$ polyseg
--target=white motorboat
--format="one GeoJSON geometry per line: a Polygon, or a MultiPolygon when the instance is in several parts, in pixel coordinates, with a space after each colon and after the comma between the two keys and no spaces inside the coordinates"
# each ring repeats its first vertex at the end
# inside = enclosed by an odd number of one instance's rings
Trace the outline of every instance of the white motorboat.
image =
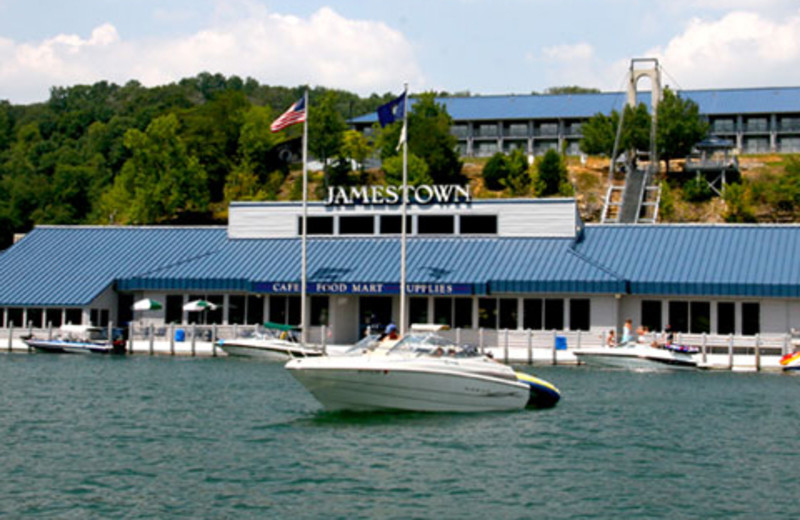
{"type": "Polygon", "coordinates": [[[352,355],[290,360],[285,367],[327,410],[372,411],[477,412],[521,409],[528,405],[541,407],[554,406],[560,397],[558,390],[551,384],[526,374],[521,379],[513,369],[478,353],[476,347],[460,347],[438,336],[411,334],[387,349],[378,346],[365,352],[355,348],[352,355]]]}
{"type": "Polygon", "coordinates": [[[295,358],[317,357],[323,355],[323,349],[316,345],[303,345],[298,338],[299,329],[293,326],[266,322],[262,330],[255,333],[253,337],[224,340],[218,340],[218,346],[229,355],[234,356],[254,357],[276,361],[285,361],[295,358]]]}
{"type": "Polygon", "coordinates": [[[635,370],[674,369],[693,369],[698,367],[698,362],[696,358],[698,351],[695,347],[672,345],[657,347],[642,343],[630,342],[618,346],[587,348],[577,350],[573,352],[580,362],[589,365],[621,368],[635,370]]]}
{"type": "Polygon", "coordinates": [[[76,353],[123,354],[125,350],[125,342],[119,329],[113,329],[113,338],[109,341],[107,328],[84,325],[64,325],[60,327],[58,335],[54,338],[42,338],[30,337],[23,340],[26,344],[39,352],[54,353],[76,353]]]}

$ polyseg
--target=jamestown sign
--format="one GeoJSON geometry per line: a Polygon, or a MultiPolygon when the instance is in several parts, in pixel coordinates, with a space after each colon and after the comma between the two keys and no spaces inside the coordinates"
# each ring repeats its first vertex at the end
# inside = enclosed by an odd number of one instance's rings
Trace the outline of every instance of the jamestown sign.
{"type": "MultiPolygon", "coordinates": [[[[387,185],[389,186],[374,185],[370,186],[329,186],[327,197],[325,201],[325,205],[391,205],[401,203],[401,196],[402,190],[401,186],[387,185]]],[[[453,185],[420,185],[407,187],[408,201],[420,204],[471,202],[471,197],[467,186],[453,185]]]]}

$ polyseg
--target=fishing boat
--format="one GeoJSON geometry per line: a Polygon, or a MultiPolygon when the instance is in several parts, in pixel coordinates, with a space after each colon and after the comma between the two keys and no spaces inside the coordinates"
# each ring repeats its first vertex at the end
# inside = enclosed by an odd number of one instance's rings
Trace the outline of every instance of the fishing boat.
{"type": "Polygon", "coordinates": [[[328,411],[410,411],[433,412],[473,412],[515,410],[527,407],[553,407],[561,397],[558,389],[546,381],[524,374],[518,375],[513,369],[479,353],[475,346],[459,346],[437,335],[409,334],[387,350],[378,345],[365,352],[356,352],[352,355],[290,360],[285,367],[328,411]]]}
{"type": "Polygon", "coordinates": [[[113,329],[112,334],[113,338],[109,340],[107,328],[87,325],[63,325],[55,338],[42,338],[30,337],[23,340],[28,346],[39,352],[54,353],[108,354],[123,354],[125,350],[125,342],[120,329],[113,329]]]}
{"type": "Polygon", "coordinates": [[[300,329],[294,326],[270,322],[266,322],[261,330],[257,331],[253,337],[247,338],[240,338],[218,341],[218,346],[229,355],[234,356],[255,357],[275,361],[285,361],[295,358],[305,358],[322,356],[324,352],[320,346],[314,345],[303,345],[298,337],[300,329]]]}
{"type": "Polygon", "coordinates": [[[698,367],[698,361],[695,355],[700,351],[696,347],[680,345],[668,345],[657,347],[643,343],[629,342],[616,346],[611,346],[579,349],[574,352],[579,362],[589,365],[620,368],[635,370],[676,369],[693,369],[698,367]]]}

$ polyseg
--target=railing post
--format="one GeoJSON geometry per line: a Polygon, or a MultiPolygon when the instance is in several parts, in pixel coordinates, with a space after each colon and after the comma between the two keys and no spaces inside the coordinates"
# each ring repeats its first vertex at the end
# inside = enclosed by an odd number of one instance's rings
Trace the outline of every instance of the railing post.
{"type": "Polygon", "coordinates": [[[456,330],[456,344],[460,346],[461,344],[461,329],[459,326],[456,330]]]}
{"type": "Polygon", "coordinates": [[[509,330],[506,328],[504,331],[504,360],[505,364],[509,364],[509,330]]]}
{"type": "Polygon", "coordinates": [[[557,337],[557,331],[553,328],[552,335],[552,365],[557,365],[557,347],[556,343],[557,337]]]}
{"type": "Polygon", "coordinates": [[[233,327],[233,338],[238,338],[238,324],[234,324],[233,327]]]}
{"type": "Polygon", "coordinates": [[[481,326],[479,329],[479,350],[482,356],[483,354],[484,356],[484,330],[481,326]]]}
{"type": "Polygon", "coordinates": [[[702,363],[705,365],[707,362],[707,336],[705,332],[702,335],[702,343],[701,347],[702,351],[702,363]]]}
{"type": "Polygon", "coordinates": [[[533,364],[533,349],[532,342],[533,334],[531,329],[527,329],[527,348],[528,360],[528,364],[531,365],[533,364]]]}
{"type": "Polygon", "coordinates": [[[324,324],[322,324],[321,329],[321,341],[322,351],[323,355],[327,355],[327,326],[324,324]]]}
{"type": "Polygon", "coordinates": [[[53,339],[52,322],[53,321],[49,321],[47,322],[48,330],[48,340],[52,340],[53,339]]]}
{"type": "Polygon", "coordinates": [[[728,367],[731,371],[733,368],[733,343],[734,343],[733,339],[733,335],[732,332],[729,336],[728,347],[728,367]]]}
{"type": "Polygon", "coordinates": [[[212,357],[217,357],[217,325],[216,323],[212,325],[212,357]]]}
{"type": "Polygon", "coordinates": [[[784,339],[782,349],[782,356],[786,356],[789,352],[789,348],[790,340],[791,335],[788,333],[784,335],[784,339]]]}
{"type": "Polygon", "coordinates": [[[134,351],[134,337],[136,332],[135,329],[135,325],[131,322],[130,327],[128,342],[128,353],[133,353],[134,351]]]}
{"type": "Polygon", "coordinates": [[[175,355],[175,326],[174,324],[170,324],[170,333],[169,331],[170,339],[170,355],[173,356],[175,355]]]}
{"type": "Polygon", "coordinates": [[[760,371],[761,367],[761,351],[760,347],[761,345],[761,341],[760,334],[756,334],[755,353],[755,367],[756,371],[760,371]]]}
{"type": "Polygon", "coordinates": [[[577,337],[576,345],[576,349],[580,349],[581,348],[582,340],[582,330],[578,330],[577,337]]]}
{"type": "Polygon", "coordinates": [[[193,358],[196,354],[196,323],[192,323],[191,336],[191,355],[193,358]]]}
{"type": "Polygon", "coordinates": [[[10,321],[8,329],[9,333],[8,340],[8,351],[10,352],[12,351],[13,335],[14,323],[10,321]]]}
{"type": "Polygon", "coordinates": [[[151,323],[149,329],[148,333],[149,337],[149,354],[151,357],[154,353],[154,324],[151,323]]]}

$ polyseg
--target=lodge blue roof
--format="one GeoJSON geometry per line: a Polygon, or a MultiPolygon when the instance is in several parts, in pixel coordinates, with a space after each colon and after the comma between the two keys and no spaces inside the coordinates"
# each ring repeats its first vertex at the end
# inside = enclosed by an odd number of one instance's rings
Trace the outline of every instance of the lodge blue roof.
{"type": "MultiPolygon", "coordinates": [[[[620,110],[625,101],[625,95],[622,91],[589,94],[537,95],[507,95],[437,98],[437,102],[443,104],[454,121],[575,118],[584,119],[599,113],[609,114],[613,110],[620,110]]],[[[682,90],[677,93],[684,99],[690,99],[697,103],[701,114],[714,115],[791,113],[800,112],[800,87],[774,87],[768,88],[718,89],[714,90],[682,90]]],[[[351,123],[370,124],[377,121],[377,114],[372,112],[352,119],[351,123]]],[[[650,92],[640,92],[637,98],[640,103],[650,104],[650,92]]],[[[409,98],[412,105],[414,100],[409,98]]]]}
{"type": "MultiPolygon", "coordinates": [[[[757,297],[800,297],[800,226],[664,225],[587,225],[578,241],[564,238],[410,238],[408,252],[408,283],[434,284],[441,283],[470,285],[474,293],[612,293],[757,297]]],[[[0,256],[0,306],[84,306],[113,284],[121,291],[146,290],[182,291],[197,290],[252,291],[258,283],[297,282],[300,278],[300,239],[228,239],[225,228],[38,227],[0,256]]],[[[386,237],[309,239],[309,282],[398,283],[400,240],[386,237]]]]}

